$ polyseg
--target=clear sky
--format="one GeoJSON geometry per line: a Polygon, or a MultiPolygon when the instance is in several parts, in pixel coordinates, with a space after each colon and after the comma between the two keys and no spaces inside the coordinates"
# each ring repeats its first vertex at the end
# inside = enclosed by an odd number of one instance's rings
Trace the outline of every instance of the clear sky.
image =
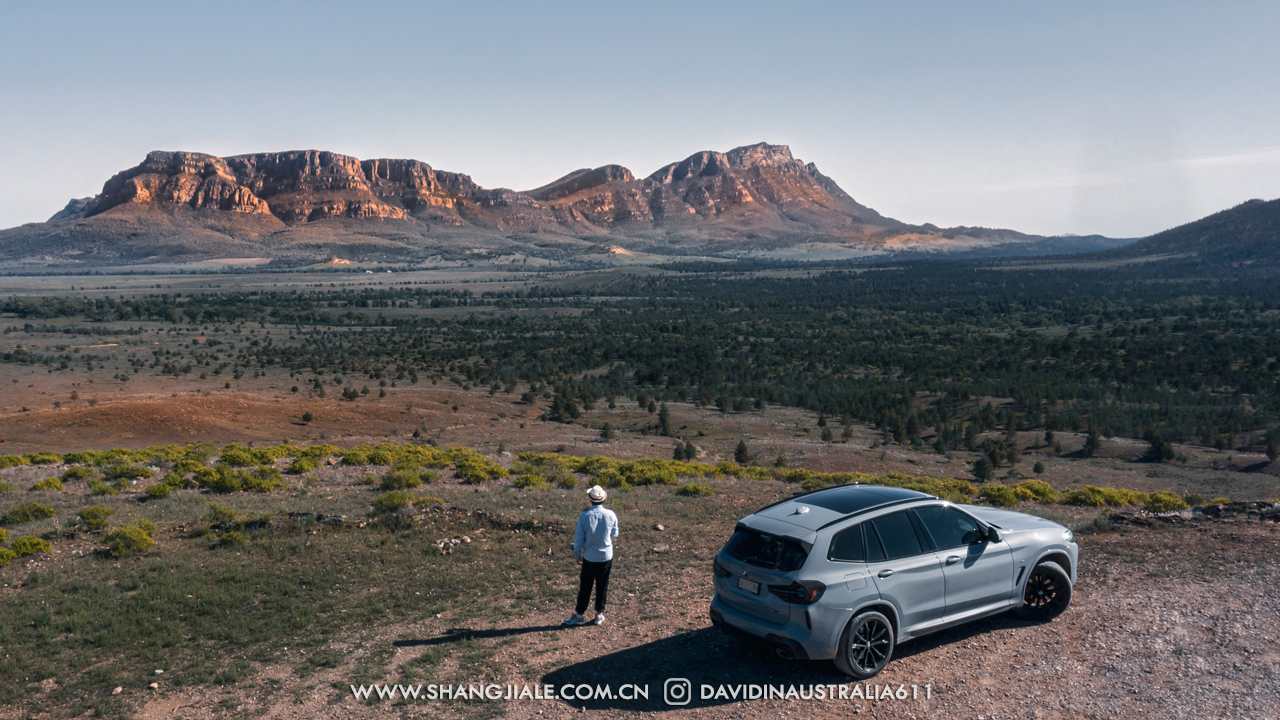
{"type": "Polygon", "coordinates": [[[790,145],[795,156],[815,163],[859,201],[904,222],[1012,228],[1042,234],[1146,235],[1252,198],[1280,198],[1280,3],[1267,2],[956,2],[707,3],[521,2],[80,2],[0,1],[0,227],[47,219],[71,198],[95,194],[111,174],[137,164],[152,149],[192,150],[222,155],[315,147],[363,157],[413,157],[439,168],[467,173],[485,187],[533,188],[577,168],[618,162],[641,176],[701,149],[723,150],[759,141],[790,145]]]}

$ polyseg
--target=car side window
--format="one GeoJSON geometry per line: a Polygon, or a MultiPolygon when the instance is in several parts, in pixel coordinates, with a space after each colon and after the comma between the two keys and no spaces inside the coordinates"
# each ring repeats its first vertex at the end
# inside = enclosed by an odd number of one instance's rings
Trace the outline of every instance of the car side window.
{"type": "Polygon", "coordinates": [[[982,534],[976,521],[956,509],[942,506],[916,507],[915,512],[927,530],[939,550],[954,548],[972,544],[978,541],[982,534]]]}
{"type": "Polygon", "coordinates": [[[875,529],[883,545],[885,559],[891,560],[921,554],[924,550],[919,538],[906,512],[900,512],[874,519],[870,523],[875,529]]]}
{"type": "Polygon", "coordinates": [[[859,524],[838,533],[832,538],[827,559],[848,562],[865,562],[866,554],[864,550],[863,527],[859,524]]]}

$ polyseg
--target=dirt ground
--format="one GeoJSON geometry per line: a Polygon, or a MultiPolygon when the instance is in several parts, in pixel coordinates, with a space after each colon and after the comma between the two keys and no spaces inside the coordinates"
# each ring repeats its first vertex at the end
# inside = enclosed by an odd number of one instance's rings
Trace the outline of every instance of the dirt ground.
{"type": "MultiPolygon", "coordinates": [[[[828,662],[787,661],[723,635],[710,626],[706,611],[711,594],[709,574],[691,569],[667,579],[662,597],[643,597],[627,591],[629,579],[620,572],[604,626],[562,630],[566,608],[544,608],[503,624],[455,626],[447,617],[420,625],[382,629],[350,647],[354,650],[396,636],[394,667],[403,666],[425,652],[463,641],[491,643],[499,648],[494,660],[506,669],[505,685],[544,685],[648,685],[649,700],[576,700],[360,702],[348,694],[335,701],[335,689],[350,671],[339,667],[312,678],[311,690],[300,689],[286,667],[260,667],[257,675],[285,681],[276,693],[246,698],[237,713],[274,718],[414,717],[613,718],[658,713],[671,718],[869,717],[874,718],[1280,718],[1280,654],[1274,641],[1280,631],[1280,603],[1271,589],[1280,578],[1280,524],[1251,521],[1205,521],[1190,527],[1129,529],[1081,537],[1082,572],[1070,609],[1058,619],[1039,626],[1005,614],[900,645],[889,667],[868,685],[877,694],[886,685],[920,694],[903,700],[702,700],[699,687],[740,684],[785,686],[852,685],[828,662]],[[687,708],[665,705],[661,692],[667,678],[688,678],[696,693],[687,708]]],[[[196,690],[143,703],[141,718],[214,718],[226,711],[219,692],[196,690]]],[[[715,551],[710,543],[680,547],[704,560],[715,551]]],[[[621,553],[643,553],[647,548],[622,548],[621,553]]]]}

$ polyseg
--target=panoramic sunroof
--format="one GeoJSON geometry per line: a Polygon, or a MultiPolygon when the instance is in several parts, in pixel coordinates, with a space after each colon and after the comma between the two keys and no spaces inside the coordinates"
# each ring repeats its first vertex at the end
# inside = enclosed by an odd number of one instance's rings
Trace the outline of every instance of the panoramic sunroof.
{"type": "Polygon", "coordinates": [[[893,487],[879,486],[849,485],[819,492],[797,499],[796,502],[819,507],[843,514],[849,514],[898,500],[923,499],[931,496],[916,491],[893,487]]]}

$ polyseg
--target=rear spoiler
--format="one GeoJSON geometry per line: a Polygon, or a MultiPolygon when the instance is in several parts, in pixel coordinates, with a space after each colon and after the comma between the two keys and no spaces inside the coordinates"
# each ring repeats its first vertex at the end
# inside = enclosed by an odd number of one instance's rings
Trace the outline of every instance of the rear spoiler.
{"type": "Polygon", "coordinates": [[[751,516],[739,521],[735,526],[735,531],[742,530],[763,534],[795,542],[803,547],[806,553],[811,552],[816,538],[816,533],[804,530],[792,524],[756,516],[751,516]],[[748,525],[747,520],[751,521],[748,525]]]}

